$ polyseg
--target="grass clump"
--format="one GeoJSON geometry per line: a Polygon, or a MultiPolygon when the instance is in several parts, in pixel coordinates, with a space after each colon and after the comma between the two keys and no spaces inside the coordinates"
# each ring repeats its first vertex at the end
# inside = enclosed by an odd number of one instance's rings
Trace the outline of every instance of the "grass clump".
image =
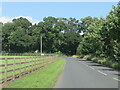
{"type": "Polygon", "coordinates": [[[82,58],[89,60],[91,60],[92,56],[90,55],[86,55],[82,58]]]}
{"type": "Polygon", "coordinates": [[[72,57],[78,58],[80,56],[76,55],[72,55],[72,57]]]}
{"type": "Polygon", "coordinates": [[[97,63],[98,62],[98,58],[95,57],[91,59],[92,61],[97,63]]]}
{"type": "Polygon", "coordinates": [[[79,58],[83,58],[85,56],[83,55],[79,55],[79,58]]]}
{"type": "Polygon", "coordinates": [[[119,63],[115,62],[114,63],[113,62],[111,66],[116,69],[119,69],[120,71],[120,67],[119,63]]]}
{"type": "Polygon", "coordinates": [[[19,80],[15,80],[14,82],[9,84],[5,87],[3,88],[52,88],[54,86],[57,79],[64,66],[65,60],[61,58],[60,59],[44,68],[36,72],[25,77],[20,78],[19,80]]]}

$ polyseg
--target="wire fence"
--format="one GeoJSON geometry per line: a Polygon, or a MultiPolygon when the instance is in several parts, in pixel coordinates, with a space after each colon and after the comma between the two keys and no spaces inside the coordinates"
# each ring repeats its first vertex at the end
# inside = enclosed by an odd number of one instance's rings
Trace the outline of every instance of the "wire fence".
{"type": "Polygon", "coordinates": [[[1,85],[2,85],[8,82],[9,81],[14,80],[18,78],[23,77],[32,73],[33,72],[34,72],[50,64],[51,63],[56,61],[57,59],[58,61],[58,56],[56,55],[46,55],[42,56],[37,54],[16,54],[10,53],[12,54],[1,54],[4,56],[0,57],[0,81],[1,85]]]}

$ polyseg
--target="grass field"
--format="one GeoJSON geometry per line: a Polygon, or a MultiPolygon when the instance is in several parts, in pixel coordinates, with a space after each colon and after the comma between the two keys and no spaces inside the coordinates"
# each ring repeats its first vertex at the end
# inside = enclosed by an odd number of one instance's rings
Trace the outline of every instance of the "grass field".
{"type": "Polygon", "coordinates": [[[12,83],[10,83],[5,87],[3,88],[50,88],[54,87],[55,84],[58,77],[64,66],[65,60],[61,58],[59,60],[55,61],[56,62],[50,64],[46,67],[38,71],[27,76],[23,77],[18,80],[16,80],[12,83]]]}
{"type": "Polygon", "coordinates": [[[0,58],[16,58],[29,57],[41,57],[39,56],[0,56],[0,58]]]}
{"type": "MultiPolygon", "coordinates": [[[[7,60],[7,64],[13,64],[15,61],[15,63],[30,62],[30,63],[26,63],[22,64],[11,65],[7,66],[7,70],[10,71],[8,70],[13,70],[13,67],[15,69],[27,66],[39,63],[42,63],[37,65],[36,66],[24,68],[19,70],[19,69],[14,72],[16,74],[20,74],[18,73],[28,71],[38,66],[43,66],[43,63],[45,66],[46,63],[50,61],[51,57],[47,56],[43,57],[37,56],[2,56],[2,58],[12,58],[7,60]],[[33,60],[36,62],[31,62],[29,61],[34,61],[33,60]],[[12,59],[15,58],[17,59],[12,59]]],[[[7,77],[9,77],[13,75],[13,72],[7,72],[7,77]]],[[[3,66],[0,67],[0,72],[1,72],[5,71],[5,67],[3,66]]],[[[0,60],[0,65],[4,65],[6,60],[0,60]]],[[[1,74],[0,75],[0,76],[3,80],[5,77],[5,73],[1,74]]]]}

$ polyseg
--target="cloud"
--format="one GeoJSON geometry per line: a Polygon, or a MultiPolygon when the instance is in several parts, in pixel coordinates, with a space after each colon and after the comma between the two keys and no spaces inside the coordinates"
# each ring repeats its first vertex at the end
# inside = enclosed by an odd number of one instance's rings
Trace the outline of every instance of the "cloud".
{"type": "Polygon", "coordinates": [[[12,22],[13,19],[16,19],[22,17],[27,19],[33,24],[38,24],[40,22],[38,20],[31,18],[33,17],[25,16],[19,16],[17,17],[12,18],[8,17],[0,17],[0,22],[4,23],[11,22],[12,22]]]}
{"type": "Polygon", "coordinates": [[[0,17],[0,22],[4,23],[11,22],[12,22],[12,18],[6,17],[0,17]]]}

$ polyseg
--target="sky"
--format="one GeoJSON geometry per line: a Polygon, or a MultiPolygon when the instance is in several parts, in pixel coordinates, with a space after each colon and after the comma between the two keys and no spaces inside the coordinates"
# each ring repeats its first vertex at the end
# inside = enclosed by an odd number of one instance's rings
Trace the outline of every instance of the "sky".
{"type": "Polygon", "coordinates": [[[4,2],[118,2],[120,0],[1,0],[4,2]]]}
{"type": "Polygon", "coordinates": [[[37,23],[43,19],[45,17],[51,16],[58,17],[64,17],[68,18],[72,17],[78,19],[79,21],[81,17],[82,18],[89,16],[96,17],[103,17],[105,18],[106,16],[112,8],[112,5],[117,5],[118,2],[3,2],[2,5],[2,15],[0,17],[0,21],[4,23],[9,22],[7,21],[12,21],[13,18],[17,18],[21,16],[25,17],[26,18],[33,23],[37,23]]]}

